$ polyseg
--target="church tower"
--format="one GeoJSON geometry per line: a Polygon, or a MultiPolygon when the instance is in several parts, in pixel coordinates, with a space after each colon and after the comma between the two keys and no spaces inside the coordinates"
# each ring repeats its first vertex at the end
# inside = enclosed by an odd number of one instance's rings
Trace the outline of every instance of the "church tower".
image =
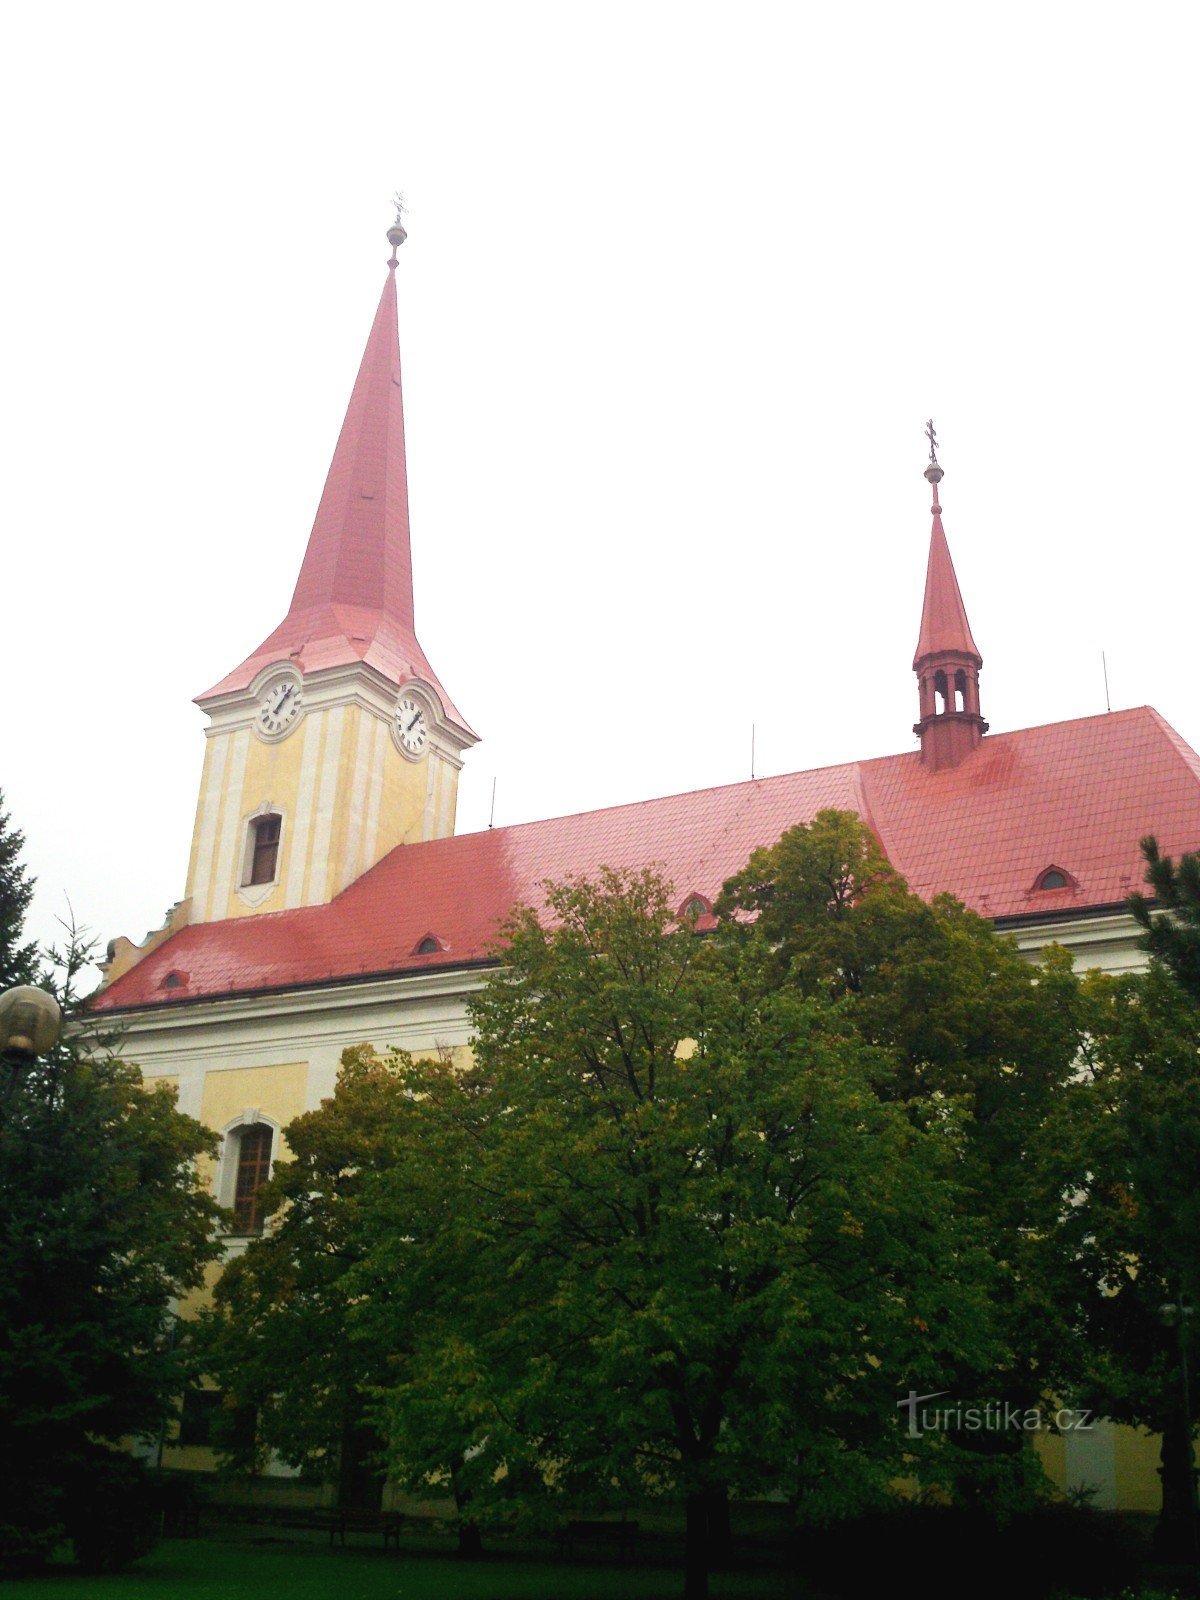
{"type": "Polygon", "coordinates": [[[942,524],[938,488],[944,473],[936,459],[936,438],[932,422],[928,426],[930,462],[923,474],[933,490],[932,523],[920,633],[912,667],[918,678],[920,718],[913,730],[920,738],[923,763],[933,771],[954,767],[980,743],[989,726],[980,713],[978,676],[983,662],[973,639],[942,524]]]}
{"type": "Polygon", "coordinates": [[[186,920],[194,924],[327,902],[398,845],[453,834],[461,756],[478,738],[446,694],[418,643],[415,630],[395,274],[405,233],[399,218],[387,234],[392,246],[388,272],[286,618],[248,658],[196,701],[211,719],[188,874],[186,920]]]}

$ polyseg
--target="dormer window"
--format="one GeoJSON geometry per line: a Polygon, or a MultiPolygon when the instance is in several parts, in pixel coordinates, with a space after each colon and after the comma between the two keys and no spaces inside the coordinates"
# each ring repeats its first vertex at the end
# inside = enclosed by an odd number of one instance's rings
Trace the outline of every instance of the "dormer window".
{"type": "Polygon", "coordinates": [[[1063,869],[1051,865],[1041,873],[1034,886],[1036,892],[1072,889],[1076,887],[1074,879],[1063,869]]]}
{"type": "Polygon", "coordinates": [[[251,818],[248,846],[248,869],[244,882],[250,886],[270,884],[276,880],[282,819],[278,813],[268,813],[251,818]]]}
{"type": "Polygon", "coordinates": [[[436,954],[447,950],[448,946],[446,942],[430,932],[420,939],[414,948],[413,954],[420,956],[436,954]]]}

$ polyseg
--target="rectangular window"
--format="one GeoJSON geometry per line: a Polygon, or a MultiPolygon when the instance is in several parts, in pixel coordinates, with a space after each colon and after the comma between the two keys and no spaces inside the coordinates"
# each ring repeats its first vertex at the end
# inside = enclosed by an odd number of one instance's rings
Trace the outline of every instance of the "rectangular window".
{"type": "Polygon", "coordinates": [[[250,885],[268,884],[275,880],[282,818],[277,814],[269,814],[252,819],[253,838],[249,880],[250,885]]]}
{"type": "Polygon", "coordinates": [[[234,1205],[234,1224],[236,1234],[247,1235],[261,1233],[263,1225],[261,1206],[261,1192],[269,1177],[272,1145],[272,1129],[265,1124],[257,1123],[245,1128],[239,1139],[234,1205]]]}

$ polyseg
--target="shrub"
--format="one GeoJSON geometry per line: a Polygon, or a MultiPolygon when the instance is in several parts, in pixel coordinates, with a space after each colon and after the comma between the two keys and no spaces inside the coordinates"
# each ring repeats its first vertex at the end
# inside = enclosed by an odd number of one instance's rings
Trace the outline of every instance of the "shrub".
{"type": "Polygon", "coordinates": [[[1041,1599],[1063,1593],[1081,1597],[1109,1595],[1136,1581],[1139,1563],[1137,1546],[1128,1524],[1117,1516],[1074,1506],[1049,1503],[1000,1523],[980,1511],[955,1507],[909,1504],[802,1533],[797,1540],[798,1569],[807,1581],[828,1594],[884,1592],[905,1577],[929,1600],[957,1600],[968,1591],[975,1600],[1041,1599]]]}
{"type": "Polygon", "coordinates": [[[141,1463],[124,1454],[96,1446],[83,1457],[72,1474],[64,1509],[64,1519],[77,1563],[92,1573],[119,1571],[149,1553],[156,1541],[159,1518],[158,1498],[152,1480],[141,1463]]]}

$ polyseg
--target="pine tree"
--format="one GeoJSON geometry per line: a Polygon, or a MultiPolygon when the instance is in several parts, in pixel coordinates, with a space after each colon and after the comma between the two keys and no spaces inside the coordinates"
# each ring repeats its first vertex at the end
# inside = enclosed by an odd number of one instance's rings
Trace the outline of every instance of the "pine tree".
{"type": "Polygon", "coordinates": [[[1146,881],[1156,891],[1153,902],[1140,892],[1130,895],[1127,902],[1131,912],[1146,931],[1142,945],[1168,969],[1182,988],[1195,1000],[1200,1000],[1200,853],[1185,853],[1177,866],[1170,855],[1161,855],[1155,837],[1147,836],[1141,840],[1141,849],[1147,864],[1146,881]]]}
{"type": "Polygon", "coordinates": [[[146,1548],[148,1502],[135,1464],[121,1446],[132,1439],[154,1439],[171,1413],[181,1385],[179,1354],[168,1334],[172,1302],[201,1282],[205,1266],[219,1251],[214,1227],[218,1213],[196,1162],[214,1152],[216,1137],[177,1109],[170,1089],[147,1090],[137,1068],[120,1060],[91,1025],[78,995],[78,980],[90,964],[90,947],[73,928],[62,954],[48,953],[46,972],[36,946],[23,941],[23,920],[34,884],[20,860],[22,836],[0,809],[0,987],[33,980],[56,991],[68,1023],[61,1042],[47,1057],[7,1061],[0,1097],[0,1455],[6,1471],[0,1506],[0,1574],[35,1565],[68,1535],[82,1564],[96,1567],[121,1564],[146,1548]]]}
{"type": "Polygon", "coordinates": [[[0,992],[17,985],[32,983],[37,980],[39,966],[37,948],[33,943],[24,942],[24,923],[35,885],[21,860],[24,843],[23,833],[14,827],[4,807],[4,795],[0,790],[0,992]]]}

